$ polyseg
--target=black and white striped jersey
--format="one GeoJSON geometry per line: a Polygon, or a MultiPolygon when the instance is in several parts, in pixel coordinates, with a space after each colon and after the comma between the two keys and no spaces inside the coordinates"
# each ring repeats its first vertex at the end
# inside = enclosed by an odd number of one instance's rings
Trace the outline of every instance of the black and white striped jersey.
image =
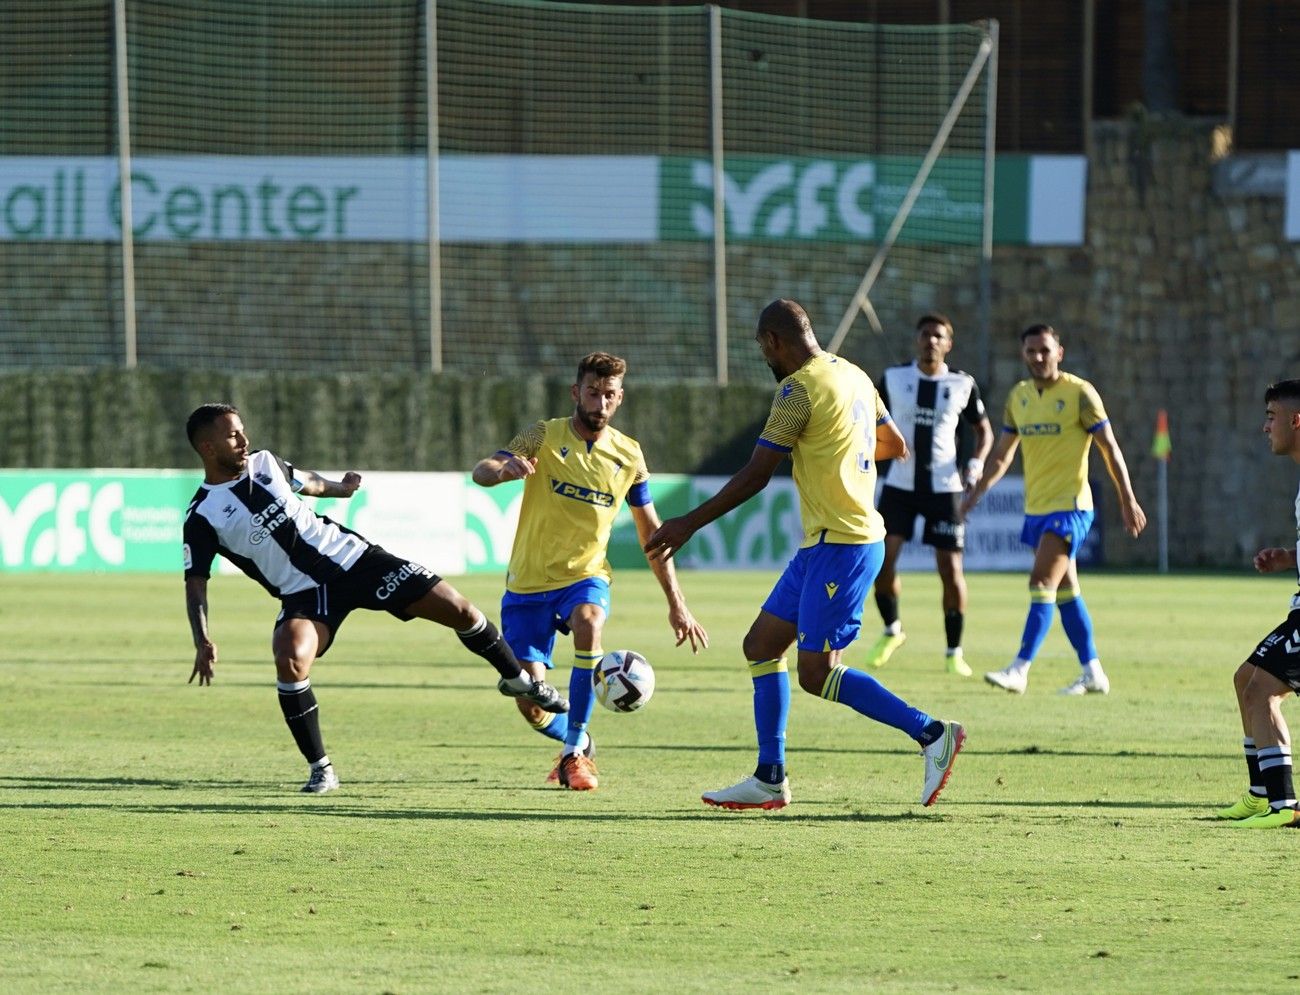
{"type": "Polygon", "coordinates": [[[884,480],[885,485],[918,493],[954,493],[963,490],[961,475],[957,462],[959,419],[977,425],[986,415],[975,380],[970,375],[943,365],[935,376],[926,376],[914,363],[886,368],[880,387],[880,392],[893,419],[906,439],[911,453],[910,460],[892,460],[884,480]]]}
{"type": "MultiPolygon", "coordinates": [[[[1300,584],[1300,491],[1298,491],[1295,504],[1296,522],[1296,551],[1297,573],[1297,583],[1300,584]]],[[[1293,603],[1293,608],[1300,605],[1300,593],[1299,591],[1293,603]]]]}
{"type": "Polygon", "coordinates": [[[324,584],[350,568],[371,545],[361,536],[314,512],[298,495],[302,483],[295,478],[293,467],[268,450],[260,450],[249,454],[244,474],[233,481],[220,485],[202,484],[189,505],[183,527],[185,577],[209,577],[214,557],[219,553],[278,598],[324,584]]]}

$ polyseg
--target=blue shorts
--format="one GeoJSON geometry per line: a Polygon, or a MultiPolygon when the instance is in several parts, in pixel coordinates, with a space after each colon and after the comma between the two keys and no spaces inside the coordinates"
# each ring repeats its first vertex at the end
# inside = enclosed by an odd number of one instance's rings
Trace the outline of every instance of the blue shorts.
{"type": "Polygon", "coordinates": [[[797,644],[799,649],[820,652],[843,649],[852,643],[859,633],[864,603],[883,563],[884,541],[858,545],[824,543],[800,549],[789,563],[762,607],[764,611],[796,625],[798,631],[797,644]]]}
{"type": "Polygon", "coordinates": [[[1081,548],[1094,520],[1094,512],[1090,510],[1076,510],[1074,511],[1061,511],[1043,515],[1026,515],[1020,538],[1023,543],[1036,549],[1043,534],[1050,533],[1062,537],[1068,545],[1070,558],[1074,559],[1081,548]]]}
{"type": "Polygon", "coordinates": [[[542,662],[549,670],[553,665],[551,658],[557,633],[569,634],[567,622],[575,607],[585,604],[598,605],[609,616],[611,609],[610,586],[603,578],[589,578],[556,590],[530,594],[504,593],[501,604],[501,623],[503,637],[520,662],[542,662]]]}

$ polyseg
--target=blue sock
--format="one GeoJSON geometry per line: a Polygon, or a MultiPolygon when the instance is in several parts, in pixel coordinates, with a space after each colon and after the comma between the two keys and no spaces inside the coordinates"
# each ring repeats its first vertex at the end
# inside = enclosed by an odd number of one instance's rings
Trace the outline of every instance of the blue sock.
{"type": "Polygon", "coordinates": [[[754,689],[753,708],[758,744],[758,767],[754,775],[767,783],[778,784],[785,778],[785,734],[790,702],[790,689],[788,673],[784,659],[749,662],[749,667],[754,689]]]}
{"type": "Polygon", "coordinates": [[[583,737],[591,718],[595,701],[592,685],[592,671],[603,655],[603,651],[597,647],[589,651],[575,651],[569,686],[570,709],[567,715],[567,729],[564,739],[566,752],[575,752],[583,743],[583,737]]]}
{"type": "Polygon", "coordinates": [[[566,714],[543,713],[542,718],[535,724],[529,723],[535,730],[542,735],[562,743],[565,741],[568,727],[568,718],[566,714]]]}
{"type": "Polygon", "coordinates": [[[1030,595],[1031,601],[1024,628],[1018,658],[1032,662],[1050,628],[1053,615],[1053,606],[1056,595],[1055,590],[1031,589],[1030,595]]]}
{"type": "Polygon", "coordinates": [[[1092,621],[1081,594],[1076,591],[1063,591],[1058,597],[1057,605],[1062,623],[1068,638],[1078,656],[1081,665],[1085,665],[1098,657],[1093,635],[1092,621]]]}
{"type": "Polygon", "coordinates": [[[935,720],[927,714],[909,705],[869,674],[840,665],[832,666],[821,692],[821,698],[845,704],[867,717],[897,729],[920,742],[926,730],[935,720]]]}

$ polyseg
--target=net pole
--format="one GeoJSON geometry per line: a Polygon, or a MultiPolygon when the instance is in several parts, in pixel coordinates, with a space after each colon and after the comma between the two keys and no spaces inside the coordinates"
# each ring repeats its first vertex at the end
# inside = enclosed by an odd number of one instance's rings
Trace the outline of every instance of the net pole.
{"type": "Polygon", "coordinates": [[[722,387],[728,384],[728,348],[726,266],[725,183],[723,122],[722,11],[719,5],[709,5],[710,55],[710,88],[713,200],[713,249],[716,382],[722,387]]]}
{"type": "Polygon", "coordinates": [[[442,297],[439,204],[439,146],[437,22],[437,0],[425,0],[426,85],[426,129],[427,133],[426,170],[426,198],[430,316],[429,322],[430,370],[435,374],[443,371],[442,297]]]}
{"type": "Polygon", "coordinates": [[[121,228],[121,262],[123,289],[124,362],[127,369],[135,369],[137,365],[137,341],[134,260],[134,254],[129,105],[129,77],[128,68],[125,0],[114,0],[114,16],[115,82],[117,106],[120,214],[121,228]]]}
{"type": "Polygon", "coordinates": [[[1168,486],[1168,461],[1160,460],[1157,465],[1158,554],[1158,572],[1166,575],[1169,571],[1168,523],[1169,517],[1168,486]]]}
{"type": "Polygon", "coordinates": [[[1238,110],[1240,51],[1240,0],[1230,0],[1228,14],[1229,26],[1227,78],[1227,95],[1229,135],[1235,145],[1238,110]]]}
{"type": "Polygon", "coordinates": [[[979,332],[983,382],[987,390],[991,375],[992,303],[992,262],[994,233],[993,229],[995,205],[996,121],[999,38],[999,21],[990,18],[986,26],[987,35],[991,48],[986,69],[983,216],[980,271],[979,332]]]}
{"type": "Polygon", "coordinates": [[[881,269],[887,256],[908,218],[936,162],[990,55],[990,41],[987,36],[982,40],[978,51],[898,210],[893,221],[881,242],[828,347],[828,352],[837,353],[842,345],[857,313],[864,309],[863,304],[881,269]]]}

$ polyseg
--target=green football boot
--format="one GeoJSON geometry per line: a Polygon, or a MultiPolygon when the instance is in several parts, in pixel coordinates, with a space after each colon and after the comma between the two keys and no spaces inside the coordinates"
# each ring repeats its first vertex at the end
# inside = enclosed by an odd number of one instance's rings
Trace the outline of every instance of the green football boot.
{"type": "Polygon", "coordinates": [[[1267,798],[1255,795],[1247,792],[1236,802],[1225,808],[1217,810],[1215,814],[1217,818],[1237,821],[1268,813],[1270,809],[1267,798]]]}
{"type": "Polygon", "coordinates": [[[1296,827],[1300,826],[1300,810],[1292,808],[1286,808],[1276,811],[1271,811],[1234,822],[1232,825],[1239,828],[1262,829],[1296,827]]]}
{"type": "Polygon", "coordinates": [[[882,668],[892,656],[905,642],[907,637],[905,633],[901,632],[896,635],[883,634],[868,652],[865,662],[869,668],[882,668]]]}

